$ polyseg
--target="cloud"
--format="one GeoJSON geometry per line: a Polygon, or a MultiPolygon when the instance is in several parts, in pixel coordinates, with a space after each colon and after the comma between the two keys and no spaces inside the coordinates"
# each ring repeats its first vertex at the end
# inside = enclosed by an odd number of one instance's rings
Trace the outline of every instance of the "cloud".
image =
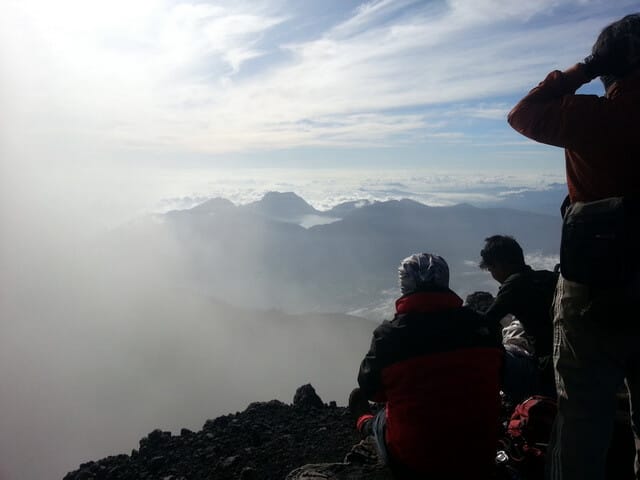
{"type": "Polygon", "coordinates": [[[356,9],[351,17],[330,30],[331,35],[340,38],[348,38],[368,31],[372,28],[378,27],[381,20],[402,11],[408,7],[417,4],[417,0],[374,0],[363,3],[356,9]]]}
{"type": "Polygon", "coordinates": [[[452,108],[449,114],[458,118],[463,117],[475,118],[491,120],[505,120],[508,113],[511,108],[511,106],[504,103],[488,104],[484,103],[480,103],[472,106],[465,106],[463,105],[458,108],[452,108]]]}
{"type": "MultiPolygon", "coordinates": [[[[328,210],[340,203],[357,200],[366,201],[378,201],[407,198],[432,206],[449,206],[461,203],[468,203],[478,206],[512,205],[512,193],[543,192],[555,184],[564,185],[564,175],[521,173],[508,175],[494,171],[436,172],[429,168],[401,169],[355,169],[337,168],[314,169],[312,176],[306,169],[196,169],[172,175],[159,171],[156,178],[147,175],[147,180],[153,187],[152,191],[139,192],[150,200],[145,204],[146,211],[163,212],[176,208],[187,208],[210,198],[221,197],[226,198],[237,204],[244,204],[259,200],[267,191],[294,191],[319,210],[328,210]],[[172,191],[172,196],[157,196],[162,191],[172,191]]],[[[541,194],[539,198],[533,198],[527,203],[530,209],[547,198],[541,194]]],[[[553,202],[552,215],[557,214],[557,206],[553,202]]],[[[513,205],[515,209],[524,205],[513,205]]],[[[127,191],[121,184],[121,191],[127,191]]]]}
{"type": "Polygon", "coordinates": [[[552,68],[567,65],[582,57],[599,29],[634,3],[625,1],[606,12],[604,1],[541,2],[473,1],[453,0],[444,3],[388,0],[367,2],[346,15],[346,19],[306,38],[290,33],[301,19],[306,21],[304,6],[253,2],[216,4],[160,1],[112,2],[94,11],[82,2],[67,0],[60,2],[10,2],[3,21],[3,58],[8,75],[3,81],[12,118],[12,133],[25,140],[35,133],[46,149],[77,146],[80,151],[130,149],[161,151],[221,153],[310,146],[370,146],[422,142],[447,142],[453,125],[466,119],[495,120],[502,118],[508,106],[490,99],[521,93],[552,68]],[[455,113],[439,128],[443,113],[435,107],[451,108],[455,113]]]}
{"type": "Polygon", "coordinates": [[[559,263],[559,255],[545,255],[540,252],[529,252],[525,254],[525,259],[526,263],[530,265],[535,269],[539,269],[554,270],[555,266],[559,263]]]}
{"type": "MultiPolygon", "coordinates": [[[[145,0],[129,5],[121,1],[93,8],[84,2],[67,0],[59,2],[9,2],[0,19],[0,102],[4,107],[0,122],[0,218],[6,228],[0,254],[9,259],[16,250],[46,237],[49,246],[81,224],[86,237],[147,212],[187,206],[212,196],[223,196],[241,204],[256,200],[268,190],[296,191],[318,208],[327,209],[342,201],[392,199],[406,197],[432,205],[450,205],[463,202],[484,205],[499,201],[495,188],[534,187],[543,182],[563,181],[563,177],[520,174],[512,176],[486,168],[436,173],[428,164],[435,155],[420,147],[421,168],[398,169],[403,159],[398,147],[429,144],[481,146],[489,152],[498,144],[509,148],[491,154],[502,158],[524,158],[532,164],[541,149],[526,140],[527,151],[515,137],[470,132],[464,121],[498,116],[507,105],[502,99],[475,101],[481,81],[475,67],[494,77],[499,92],[512,90],[518,69],[488,73],[485,63],[496,56],[491,50],[500,29],[488,19],[465,19],[465,23],[448,22],[463,14],[441,2],[439,8],[424,8],[425,2],[374,2],[342,16],[347,20],[310,35],[293,37],[287,32],[305,12],[261,3],[179,3],[145,0]],[[202,164],[215,164],[225,152],[252,152],[267,164],[264,152],[296,148],[301,150],[283,154],[290,166],[302,164],[296,157],[303,148],[337,148],[329,153],[338,169],[306,171],[245,169],[234,171],[176,168],[190,154],[202,154],[202,164]],[[348,147],[389,152],[391,171],[347,169],[348,147]],[[170,168],[145,169],[137,160],[144,154],[170,168]],[[42,209],[51,223],[24,220],[42,209]],[[476,55],[469,41],[487,50],[486,56],[476,55]],[[493,31],[479,41],[488,24],[493,31]]],[[[565,25],[567,32],[544,23],[510,37],[522,49],[530,36],[542,29],[553,42],[578,29],[593,34],[591,26],[565,25]]],[[[534,43],[518,61],[521,69],[536,69],[525,60],[537,50],[534,43]]],[[[602,23],[585,16],[582,23],[602,23]]],[[[514,17],[511,21],[522,29],[524,24],[514,17]]]]}

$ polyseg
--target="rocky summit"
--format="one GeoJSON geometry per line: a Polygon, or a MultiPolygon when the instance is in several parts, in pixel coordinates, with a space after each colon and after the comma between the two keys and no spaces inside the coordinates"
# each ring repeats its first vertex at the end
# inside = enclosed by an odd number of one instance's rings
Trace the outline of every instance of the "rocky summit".
{"type": "Polygon", "coordinates": [[[362,442],[354,428],[354,422],[346,408],[337,406],[335,402],[324,404],[311,385],[303,385],[296,392],[291,405],[275,400],[250,404],[245,411],[208,420],[198,433],[183,428],[178,436],[157,429],[140,440],[139,447],[129,455],[123,454],[85,463],[65,476],[63,480],[197,480],[202,479],[239,480],[295,479],[334,478],[338,479],[363,478],[381,479],[389,478],[377,458],[374,447],[370,440],[362,442]]]}
{"type": "MultiPolygon", "coordinates": [[[[335,402],[323,403],[311,385],[304,385],[296,391],[293,403],[289,405],[277,400],[251,403],[245,411],[208,420],[198,433],[183,428],[178,436],[157,429],[140,440],[139,448],[128,455],[123,454],[85,463],[65,476],[64,480],[239,480],[392,480],[390,470],[380,463],[372,437],[362,440],[355,431],[353,419],[346,408],[337,406],[335,402]]],[[[632,433],[629,428],[628,403],[622,397],[618,411],[623,414],[616,421],[607,467],[606,480],[623,480],[635,478],[632,467],[634,454],[632,433]]],[[[512,469],[506,464],[497,473],[496,479],[542,480],[542,476],[512,469]]],[[[512,408],[507,408],[503,413],[506,420],[512,408]]]]}

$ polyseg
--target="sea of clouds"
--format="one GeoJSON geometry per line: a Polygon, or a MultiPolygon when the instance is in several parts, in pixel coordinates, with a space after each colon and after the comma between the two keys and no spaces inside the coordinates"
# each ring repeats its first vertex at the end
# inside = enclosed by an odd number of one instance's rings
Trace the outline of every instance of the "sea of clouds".
{"type": "Polygon", "coordinates": [[[326,210],[342,202],[357,200],[379,201],[407,198],[432,206],[448,206],[466,202],[478,206],[507,205],[509,197],[531,191],[542,192],[565,182],[562,173],[519,173],[443,171],[437,172],[430,169],[381,170],[375,169],[270,169],[240,169],[188,171],[169,178],[158,175],[158,185],[165,184],[163,191],[170,193],[146,208],[160,212],[176,209],[189,208],[211,198],[220,197],[228,199],[237,204],[245,204],[259,199],[268,191],[293,191],[319,210],[326,210]]]}

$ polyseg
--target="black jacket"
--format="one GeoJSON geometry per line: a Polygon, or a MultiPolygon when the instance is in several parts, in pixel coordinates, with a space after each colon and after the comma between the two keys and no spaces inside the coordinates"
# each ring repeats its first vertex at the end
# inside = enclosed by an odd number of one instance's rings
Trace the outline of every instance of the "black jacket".
{"type": "Polygon", "coordinates": [[[533,270],[528,265],[523,270],[508,277],[501,286],[493,303],[484,314],[489,322],[497,325],[504,316],[511,313],[521,322],[526,332],[535,342],[536,355],[540,357],[550,355],[553,350],[553,328],[552,305],[559,273],[545,270],[533,270]]]}
{"type": "Polygon", "coordinates": [[[490,328],[481,316],[467,307],[458,308],[432,313],[413,313],[397,314],[392,321],[385,321],[375,329],[370,349],[361,364],[358,376],[358,383],[369,399],[383,400],[380,396],[383,370],[393,364],[424,355],[468,348],[500,348],[500,344],[496,341],[499,332],[494,328],[490,328]]]}

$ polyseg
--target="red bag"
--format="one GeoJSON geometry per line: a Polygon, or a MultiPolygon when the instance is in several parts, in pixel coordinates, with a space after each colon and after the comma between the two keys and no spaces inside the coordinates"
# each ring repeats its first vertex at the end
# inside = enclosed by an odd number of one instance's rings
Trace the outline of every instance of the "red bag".
{"type": "Polygon", "coordinates": [[[506,478],[524,480],[538,480],[544,477],[545,457],[554,419],[557,412],[557,406],[554,400],[546,396],[535,395],[525,400],[516,406],[508,421],[505,435],[500,439],[496,460],[498,470],[506,478]]]}
{"type": "Polygon", "coordinates": [[[513,413],[510,418],[507,429],[507,434],[511,439],[513,444],[517,444],[523,453],[530,456],[542,456],[546,451],[550,436],[552,427],[557,411],[557,403],[551,398],[539,395],[534,395],[516,406],[513,413]]]}

